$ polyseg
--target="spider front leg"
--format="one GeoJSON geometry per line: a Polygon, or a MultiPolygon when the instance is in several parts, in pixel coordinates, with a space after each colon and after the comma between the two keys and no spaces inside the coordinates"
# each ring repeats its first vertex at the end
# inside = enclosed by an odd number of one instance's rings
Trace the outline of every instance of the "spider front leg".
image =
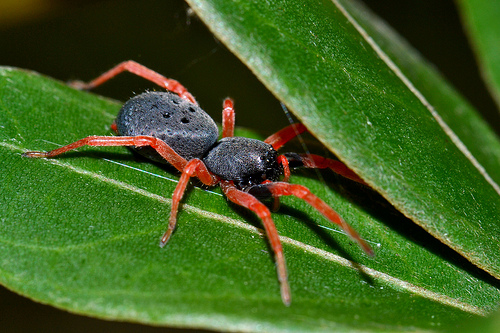
{"type": "Polygon", "coordinates": [[[364,185],[369,185],[343,163],[337,160],[331,159],[321,156],[313,154],[306,154],[288,153],[284,154],[291,168],[298,167],[314,168],[323,169],[328,168],[340,175],[344,177],[357,182],[364,185]]]}
{"type": "Polygon", "coordinates": [[[84,146],[133,146],[137,147],[146,146],[150,146],[154,149],[170,164],[178,170],[182,172],[187,165],[187,161],[179,155],[169,146],[161,140],[150,136],[135,136],[131,137],[125,136],[90,136],[49,152],[35,151],[26,152],[21,155],[24,157],[36,158],[47,157],[53,157],[84,146]]]}
{"type": "MultiPolygon", "coordinates": [[[[312,154],[305,154],[287,153],[283,155],[289,160],[291,168],[295,167],[318,168],[322,169],[324,168],[328,168],[340,175],[362,184],[367,185],[363,180],[344,164],[339,161],[312,154]]],[[[303,125],[299,123],[295,123],[286,127],[265,139],[265,142],[272,145],[275,150],[277,150],[285,144],[299,135],[307,131],[307,128],[303,125]]],[[[288,167],[284,165],[285,171],[288,167]]]]}
{"type": "Polygon", "coordinates": [[[113,78],[119,74],[126,71],[132,73],[156,84],[161,87],[177,94],[182,98],[187,100],[195,104],[198,104],[194,98],[182,84],[175,80],[169,79],[158,73],[134,61],[130,60],[121,63],[101,75],[90,82],[86,83],[79,81],[74,81],[69,84],[76,89],[87,90],[95,88],[113,78]]]}
{"type": "Polygon", "coordinates": [[[295,123],[290,125],[275,133],[271,135],[263,141],[273,146],[274,149],[277,150],[281,148],[285,144],[299,135],[307,131],[307,128],[303,124],[299,123],[295,123]]]}
{"type": "Polygon", "coordinates": [[[220,185],[227,198],[234,203],[240,205],[253,211],[261,219],[275,257],[278,279],[280,283],[281,295],[282,300],[285,305],[289,306],[291,302],[291,294],[288,282],[286,265],[281,242],[277,231],[268,208],[256,198],[250,194],[237,189],[231,181],[221,181],[220,185]]]}

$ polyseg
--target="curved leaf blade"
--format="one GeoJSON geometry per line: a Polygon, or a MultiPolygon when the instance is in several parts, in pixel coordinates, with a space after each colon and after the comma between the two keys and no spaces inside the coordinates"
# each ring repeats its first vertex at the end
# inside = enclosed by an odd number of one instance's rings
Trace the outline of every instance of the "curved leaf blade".
{"type": "Polygon", "coordinates": [[[497,19],[500,14],[500,4],[495,1],[477,1],[471,0],[463,1],[457,1],[458,8],[461,12],[466,30],[468,34],[471,44],[474,47],[478,64],[482,72],[483,77],[490,90],[493,97],[498,105],[500,105],[500,59],[498,45],[498,38],[500,31],[500,24],[497,19]]]}
{"type": "Polygon", "coordinates": [[[207,192],[196,188],[190,192],[180,214],[180,227],[166,249],[159,249],[157,241],[163,230],[175,182],[160,177],[175,178],[160,167],[135,158],[125,148],[85,149],[51,160],[22,159],[20,153],[28,149],[48,149],[88,135],[109,133],[108,126],[120,106],[89,94],[75,91],[61,84],[27,72],[3,68],[0,72],[0,151],[3,169],[1,203],[3,208],[0,227],[2,259],[0,263],[0,279],[4,285],[30,298],[75,312],[99,317],[166,325],[252,331],[297,329],[321,331],[361,329],[431,329],[437,324],[447,327],[473,314],[483,314],[496,306],[500,297],[497,286],[458,263],[450,263],[426,250],[386,227],[370,214],[346,197],[345,190],[332,189],[308,177],[294,176],[294,180],[306,185],[333,206],[374,244],[379,243],[377,260],[366,258],[346,236],[310,227],[321,220],[320,215],[299,201],[283,200],[282,214],[275,214],[274,218],[285,245],[294,300],[291,308],[282,307],[271,258],[257,229],[250,224],[258,222],[245,212],[235,211],[218,192],[207,192]],[[362,265],[351,267],[345,256],[351,257],[362,265]],[[412,311],[411,318],[398,312],[403,309],[412,311]],[[335,248],[341,249],[342,257],[335,255],[335,248]],[[435,321],[426,320],[432,315],[435,321]]]}
{"type": "Polygon", "coordinates": [[[349,5],[354,4],[348,1],[345,5],[350,8],[349,12],[356,17],[356,19],[403,73],[425,97],[443,120],[459,138],[480,164],[496,183],[500,183],[500,142],[495,134],[469,103],[456,91],[446,81],[433,66],[429,65],[421,55],[399,36],[395,33],[381,20],[366,10],[361,10],[355,6],[351,9],[349,5]]]}
{"type": "Polygon", "coordinates": [[[434,236],[492,275],[500,278],[500,260],[498,253],[500,246],[500,203],[499,188],[437,112],[370,37],[351,13],[356,7],[340,1],[325,1],[310,3],[287,1],[262,2],[256,1],[242,3],[219,0],[205,1],[187,0],[209,27],[259,78],[275,95],[287,105],[316,137],[402,212],[434,236]]]}

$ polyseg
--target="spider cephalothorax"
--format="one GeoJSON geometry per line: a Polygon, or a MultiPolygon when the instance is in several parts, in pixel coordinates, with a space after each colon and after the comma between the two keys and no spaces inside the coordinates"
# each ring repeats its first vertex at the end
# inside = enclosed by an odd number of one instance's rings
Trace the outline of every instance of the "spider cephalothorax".
{"type": "Polygon", "coordinates": [[[222,179],[232,181],[236,187],[243,190],[266,181],[277,181],[283,173],[283,168],[278,162],[278,153],[271,145],[259,140],[242,137],[226,137],[217,142],[210,150],[202,160],[210,171],[222,179]]]}

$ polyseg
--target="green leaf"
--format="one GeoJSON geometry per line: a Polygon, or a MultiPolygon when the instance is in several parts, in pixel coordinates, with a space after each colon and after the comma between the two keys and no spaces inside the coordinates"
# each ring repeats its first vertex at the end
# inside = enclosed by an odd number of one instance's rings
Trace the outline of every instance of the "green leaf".
{"type": "Polygon", "coordinates": [[[461,327],[462,331],[467,333],[468,332],[477,332],[492,333],[496,333],[500,331],[500,314],[498,311],[490,315],[486,319],[482,318],[480,319],[474,318],[465,322],[461,327]]]}
{"type": "MultiPolygon", "coordinates": [[[[303,330],[308,331],[357,330],[431,330],[454,327],[463,319],[488,313],[499,305],[498,281],[472,266],[405,218],[373,191],[322,171],[320,182],[314,172],[297,172],[290,181],[303,184],[329,203],[373,245],[378,256],[369,259],[343,234],[337,233],[318,213],[297,199],[283,198],[280,212],[272,214],[284,243],[292,291],[292,307],[286,308],[281,303],[274,265],[265,237],[260,235],[258,219],[243,209],[228,204],[216,187],[209,192],[194,186],[185,199],[179,218],[179,228],[166,248],[158,248],[158,239],[165,229],[177,173],[134,156],[125,148],[85,148],[55,159],[29,160],[19,155],[26,150],[48,150],[92,134],[105,135],[120,106],[31,73],[5,68],[0,73],[0,151],[2,163],[0,202],[3,208],[0,219],[0,281],[11,289],[36,300],[75,312],[99,317],[163,325],[249,331],[303,330]]],[[[285,101],[328,147],[360,172],[377,189],[400,207],[417,210],[425,219],[443,215],[442,227],[455,245],[467,244],[473,234],[476,245],[498,250],[498,234],[463,218],[465,213],[489,224],[498,217],[498,195],[485,190],[484,178],[454,146],[415,96],[407,93],[399,75],[391,74],[386,63],[377,58],[344,14],[332,26],[332,18],[339,18],[335,3],[323,2],[320,13],[313,5],[299,11],[290,1],[272,13],[245,1],[237,9],[226,3],[214,26],[240,22],[254,22],[246,29],[216,31],[230,46],[253,46],[238,52],[277,95],[285,101]],[[435,165],[434,147],[439,148],[438,161],[452,155],[456,164],[435,165]],[[459,229],[446,224],[454,217],[459,229]],[[311,55],[319,72],[311,71],[311,55]],[[334,28],[341,30],[332,35],[322,35],[334,28]],[[482,205],[483,212],[477,212],[475,200],[482,205]],[[324,55],[336,54],[335,62],[324,55]],[[444,178],[441,171],[450,166],[444,178]],[[403,106],[407,114],[397,113],[403,106]]],[[[464,143],[461,131],[471,133],[481,141],[465,144],[494,180],[498,175],[498,144],[466,104],[393,36],[386,36],[383,25],[354,7],[346,9],[383,49],[430,102],[464,143]],[[448,109],[464,109],[463,117],[442,114],[448,109]],[[474,149],[485,152],[481,158],[474,149]]],[[[485,254],[494,262],[498,255],[485,254]]],[[[198,12],[206,19],[207,11],[198,12]]]]}
{"type": "Polygon", "coordinates": [[[429,102],[449,128],[457,135],[461,142],[470,152],[497,185],[500,181],[500,142],[495,134],[471,106],[457,91],[453,89],[439,73],[421,57],[419,53],[410,46],[376,17],[367,12],[354,9],[350,13],[359,17],[359,21],[371,36],[416,88],[429,102]]]}
{"type": "Polygon", "coordinates": [[[399,210],[435,237],[493,276],[500,278],[500,223],[500,189],[495,180],[500,179],[500,144],[488,128],[478,118],[472,109],[453,95],[440,95],[444,91],[451,91],[449,87],[439,88],[435,84],[445,84],[419,59],[408,61],[404,70],[397,65],[403,65],[402,54],[394,52],[387,43],[401,43],[393,39],[392,33],[383,33],[384,27],[360,6],[350,1],[293,2],[289,1],[259,2],[235,2],[220,0],[203,1],[187,0],[209,27],[259,78],[311,131],[320,141],[355,171],[399,210]],[[422,88],[426,82],[432,84],[428,91],[437,107],[430,105],[429,100],[405,74],[411,71],[417,71],[413,76],[422,88]],[[471,125],[460,124],[456,119],[471,121],[471,125]],[[480,140],[460,141],[471,135],[480,140]],[[491,163],[487,172],[482,165],[482,161],[491,163]],[[432,75],[431,79],[418,79],[422,75],[432,75]],[[487,149],[480,145],[485,142],[492,143],[487,149]],[[475,157],[473,152],[482,151],[483,155],[475,157]],[[479,133],[469,129],[483,129],[479,133]]]}
{"type": "Polygon", "coordinates": [[[481,70],[483,78],[488,86],[493,97],[498,105],[500,105],[500,52],[498,38],[500,31],[500,23],[498,20],[500,13],[500,3],[496,1],[466,0],[456,1],[461,12],[466,30],[471,43],[474,48],[478,64],[481,70]]]}
{"type": "Polygon", "coordinates": [[[109,319],[117,319],[161,325],[252,331],[305,330],[310,331],[357,330],[429,330],[438,327],[451,327],[458,321],[484,314],[496,307],[500,296],[497,283],[465,263],[416,228],[372,191],[362,186],[341,180],[327,172],[322,173],[326,183],[317,180],[314,173],[297,173],[291,181],[306,185],[336,209],[376,248],[377,256],[369,259],[343,234],[337,233],[319,214],[299,200],[283,198],[281,211],[273,215],[284,244],[292,290],[293,304],[288,308],[281,303],[273,262],[266,240],[258,229],[260,222],[245,210],[229,205],[218,189],[208,191],[195,187],[189,192],[179,216],[179,227],[166,248],[160,249],[157,242],[164,230],[177,175],[170,170],[137,157],[122,147],[83,148],[54,159],[29,159],[20,157],[25,150],[48,150],[92,134],[103,135],[110,133],[109,125],[120,107],[117,103],[87,93],[76,91],[62,84],[26,71],[3,68],[0,72],[0,150],[2,165],[0,202],[2,206],[0,230],[0,281],[9,288],[32,299],[74,312],[109,319]]]}

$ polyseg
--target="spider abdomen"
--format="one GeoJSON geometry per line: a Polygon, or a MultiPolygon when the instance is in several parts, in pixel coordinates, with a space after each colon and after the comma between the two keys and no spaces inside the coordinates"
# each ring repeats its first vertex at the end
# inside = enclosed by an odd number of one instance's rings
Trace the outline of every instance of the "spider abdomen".
{"type": "Polygon", "coordinates": [[[261,183],[266,180],[272,181],[276,181],[282,173],[282,168],[277,159],[278,154],[272,146],[262,141],[241,137],[227,137],[221,139],[206,155],[203,160],[209,171],[225,180],[232,180],[238,188],[243,189],[261,183]]]}
{"type": "MultiPolygon", "coordinates": [[[[147,92],[136,96],[126,102],[121,109],[115,121],[118,134],[124,136],[138,136],[143,135],[155,137],[165,142],[181,156],[187,160],[203,157],[208,150],[214,145],[218,137],[218,130],[217,126],[210,116],[198,106],[170,92],[147,92]]],[[[165,162],[152,148],[148,147],[134,148],[143,155],[156,161],[165,162]]]]}

